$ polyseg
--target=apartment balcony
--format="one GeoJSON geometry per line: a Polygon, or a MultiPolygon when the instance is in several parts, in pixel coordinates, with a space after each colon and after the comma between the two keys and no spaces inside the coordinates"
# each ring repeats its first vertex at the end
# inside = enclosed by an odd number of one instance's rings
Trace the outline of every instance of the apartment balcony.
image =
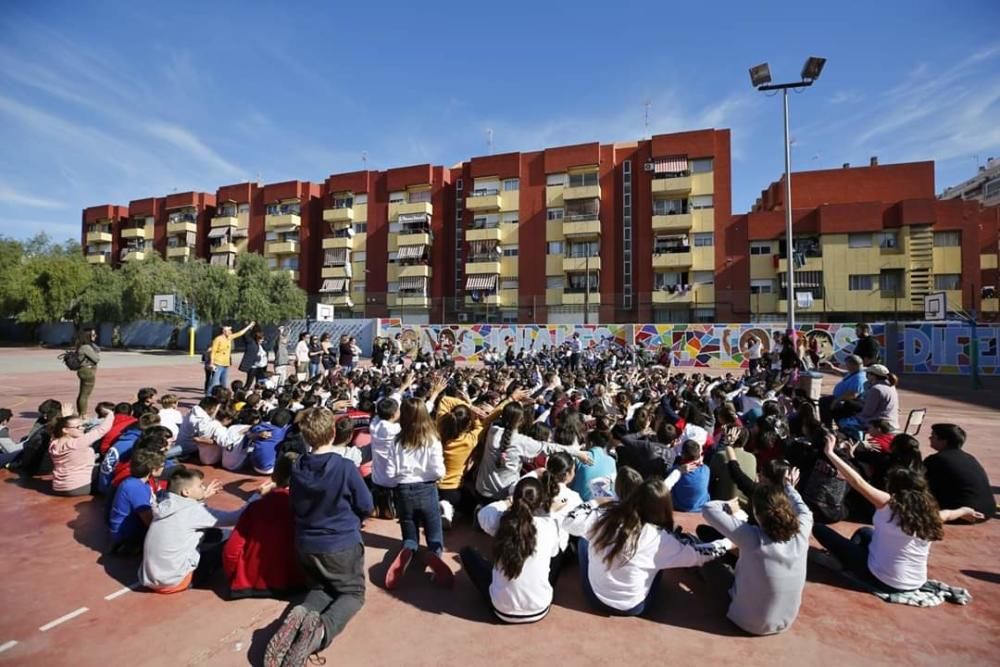
{"type": "Polygon", "coordinates": [[[423,308],[430,308],[430,298],[425,295],[398,295],[396,302],[398,307],[423,308]]]}
{"type": "Polygon", "coordinates": [[[235,243],[227,242],[222,242],[210,246],[210,254],[221,254],[230,253],[234,254],[238,252],[238,248],[235,243]]]}
{"type": "Polygon", "coordinates": [[[433,215],[433,205],[429,202],[415,202],[411,203],[401,202],[391,202],[388,206],[388,216],[389,220],[393,220],[397,218],[401,215],[420,214],[433,215]]]}
{"type": "Polygon", "coordinates": [[[418,245],[427,246],[431,245],[431,235],[426,232],[414,232],[403,230],[399,232],[397,239],[397,244],[400,246],[411,246],[418,245]]]}
{"type": "Polygon", "coordinates": [[[125,227],[121,229],[121,239],[147,239],[145,226],[140,227],[125,227]]]}
{"type": "Polygon", "coordinates": [[[692,180],[690,176],[680,176],[676,177],[653,179],[651,189],[653,196],[664,195],[678,195],[690,193],[692,189],[692,180]]]}
{"type": "Polygon", "coordinates": [[[563,219],[563,231],[564,237],[588,237],[599,236],[601,232],[601,222],[597,214],[592,216],[568,217],[563,219]]]}
{"type": "Polygon", "coordinates": [[[503,300],[499,293],[492,293],[481,295],[476,299],[467,295],[465,298],[465,307],[488,306],[499,306],[503,305],[503,300]]]}
{"type": "Polygon", "coordinates": [[[399,279],[412,277],[415,278],[429,278],[431,275],[431,266],[424,264],[418,264],[414,265],[399,266],[398,275],[399,279]]]}
{"type": "Polygon", "coordinates": [[[488,211],[499,210],[501,207],[501,196],[499,190],[490,190],[488,191],[478,191],[474,193],[466,198],[465,209],[472,211],[488,211]]]}
{"type": "Polygon", "coordinates": [[[652,216],[652,228],[654,232],[658,231],[667,232],[686,232],[690,231],[693,225],[693,216],[689,213],[684,213],[680,214],[656,215],[652,216]]]}
{"type": "Polygon", "coordinates": [[[354,217],[353,208],[343,207],[345,208],[334,208],[324,209],[323,214],[323,221],[330,223],[353,223],[354,217]]]}
{"type": "Polygon", "coordinates": [[[501,263],[498,258],[497,260],[479,261],[466,261],[465,268],[464,274],[468,275],[477,274],[501,274],[501,263]]]}
{"type": "Polygon", "coordinates": [[[694,302],[693,295],[693,289],[688,289],[683,291],[677,290],[671,292],[665,288],[652,292],[652,304],[657,305],[690,304],[694,302]]]}
{"type": "Polygon", "coordinates": [[[300,246],[299,241],[272,241],[265,244],[265,254],[272,255],[297,254],[299,253],[300,246]]]}
{"type": "Polygon", "coordinates": [[[600,302],[601,296],[599,290],[594,289],[589,292],[589,299],[587,297],[587,293],[583,291],[564,291],[562,295],[562,305],[585,305],[589,301],[590,307],[596,307],[600,302]]]}
{"type": "Polygon", "coordinates": [[[345,264],[338,266],[324,266],[321,271],[321,277],[325,279],[344,278],[352,278],[352,268],[350,264],[345,264]]]}
{"type": "Polygon", "coordinates": [[[166,258],[171,259],[186,260],[191,258],[193,254],[193,248],[186,246],[179,247],[168,247],[166,250],[166,258]]]}
{"type": "MultiPolygon", "coordinates": [[[[795,271],[823,271],[823,257],[804,257],[804,266],[796,267],[795,271]]],[[[776,273],[787,273],[787,259],[782,256],[778,260],[776,273]]],[[[905,268],[907,262],[903,261],[898,268],[905,268]]],[[[887,265],[885,268],[894,268],[887,265]]]]}
{"type": "Polygon", "coordinates": [[[237,227],[239,223],[238,217],[234,215],[227,216],[224,215],[211,218],[211,227],[237,227]]]}
{"type": "MultiPolygon", "coordinates": [[[[796,312],[799,313],[817,312],[821,313],[826,310],[824,299],[814,299],[810,307],[806,308],[796,305],[796,312]]],[[[784,298],[777,299],[777,312],[786,313],[788,301],[784,298]]],[[[906,300],[900,297],[899,304],[901,309],[905,307],[906,300]]],[[[784,296],[784,290],[780,293],[784,296]]]]}
{"type": "Polygon", "coordinates": [[[354,304],[349,294],[345,293],[341,294],[333,294],[323,295],[320,300],[322,304],[331,305],[336,307],[353,308],[354,304]]]}
{"type": "Polygon", "coordinates": [[[146,258],[146,252],[142,250],[124,250],[121,255],[122,261],[126,262],[141,261],[146,258]]]}
{"type": "Polygon", "coordinates": [[[185,221],[181,221],[179,222],[168,222],[166,226],[167,235],[183,234],[188,233],[197,233],[197,226],[195,222],[185,221]]]}
{"type": "Polygon", "coordinates": [[[322,247],[324,250],[329,249],[353,249],[353,237],[349,236],[345,236],[341,237],[337,236],[329,236],[322,239],[322,247]]]}
{"type": "Polygon", "coordinates": [[[652,255],[652,265],[654,269],[691,268],[693,261],[693,257],[691,251],[685,252],[661,253],[652,255]]]}
{"type": "Polygon", "coordinates": [[[91,254],[86,254],[86,261],[90,264],[106,264],[110,263],[110,255],[107,253],[95,253],[91,254]]]}
{"type": "Polygon", "coordinates": [[[112,243],[113,238],[111,231],[89,231],[86,235],[86,243],[112,243]]]}
{"type": "Polygon", "coordinates": [[[567,186],[563,188],[562,197],[565,200],[594,199],[599,199],[601,196],[601,190],[599,185],[588,185],[584,186],[574,186],[576,187],[567,186]]]}
{"type": "Polygon", "coordinates": [[[468,227],[465,231],[465,237],[468,242],[478,241],[491,241],[500,242],[502,235],[498,224],[497,226],[473,229],[468,227]]]}
{"type": "Polygon", "coordinates": [[[593,256],[591,257],[564,257],[562,263],[563,272],[581,272],[589,270],[596,271],[601,269],[601,257],[593,256]]]}
{"type": "Polygon", "coordinates": [[[265,215],[265,229],[286,228],[297,228],[301,227],[301,215],[292,213],[284,214],[271,214],[265,215]]]}

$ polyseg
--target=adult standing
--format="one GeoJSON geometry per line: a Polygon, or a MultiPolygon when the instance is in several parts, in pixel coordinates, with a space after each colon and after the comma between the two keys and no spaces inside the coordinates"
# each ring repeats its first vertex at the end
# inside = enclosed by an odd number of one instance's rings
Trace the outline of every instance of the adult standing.
{"type": "Polygon", "coordinates": [[[303,331],[299,336],[295,349],[295,356],[297,379],[300,381],[307,379],[307,373],[309,368],[310,358],[310,349],[308,341],[309,335],[303,331]]]}
{"type": "Polygon", "coordinates": [[[274,369],[278,379],[279,386],[283,386],[287,378],[287,369],[290,358],[288,347],[288,337],[286,328],[279,325],[273,348],[274,360],[274,369]]]}
{"type": "Polygon", "coordinates": [[[862,323],[857,325],[856,332],[858,339],[853,350],[853,354],[861,358],[865,366],[869,366],[880,363],[880,346],[878,342],[872,335],[872,331],[870,325],[862,323]]]}
{"type": "Polygon", "coordinates": [[[100,361],[100,349],[96,342],[97,335],[95,329],[87,327],[81,330],[77,336],[76,345],[76,351],[80,358],[81,364],[77,372],[79,387],[76,403],[77,414],[82,418],[86,416],[88,403],[96,381],[96,371],[100,361]]]}
{"type": "Polygon", "coordinates": [[[263,332],[258,325],[247,339],[243,357],[238,369],[246,374],[246,389],[252,388],[259,382],[263,382],[267,367],[267,352],[264,342],[263,332]]]}
{"type": "Polygon", "coordinates": [[[745,347],[749,361],[749,373],[751,376],[756,375],[761,365],[761,360],[763,352],[763,342],[755,335],[751,334],[745,343],[745,347]]]}
{"type": "Polygon", "coordinates": [[[570,348],[571,352],[570,357],[570,365],[573,370],[579,370],[581,366],[582,354],[582,341],[581,341],[579,332],[574,332],[570,341],[570,348]]]}
{"type": "Polygon", "coordinates": [[[353,347],[351,343],[351,339],[345,334],[340,337],[338,348],[338,362],[345,372],[349,372],[353,369],[354,359],[353,347]]]}
{"type": "Polygon", "coordinates": [[[234,334],[230,326],[221,327],[219,334],[213,339],[210,350],[210,367],[213,374],[207,394],[216,386],[228,387],[228,370],[231,363],[232,341],[244,335],[254,326],[256,322],[250,322],[247,326],[234,334]]]}
{"type": "Polygon", "coordinates": [[[318,337],[314,335],[310,335],[308,344],[309,364],[308,372],[310,379],[314,378],[320,374],[320,370],[322,363],[322,359],[325,353],[323,346],[318,337]]]}

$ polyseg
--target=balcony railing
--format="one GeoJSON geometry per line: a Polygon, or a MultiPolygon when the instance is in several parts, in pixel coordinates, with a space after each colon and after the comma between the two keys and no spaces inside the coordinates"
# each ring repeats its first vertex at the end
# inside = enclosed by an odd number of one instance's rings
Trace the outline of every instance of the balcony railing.
{"type": "Polygon", "coordinates": [[[301,215],[301,208],[299,204],[291,205],[267,205],[266,214],[271,216],[284,215],[301,215]]]}
{"type": "Polygon", "coordinates": [[[494,196],[500,194],[500,190],[497,188],[483,188],[473,190],[471,196],[476,197],[494,196]]]}
{"type": "Polygon", "coordinates": [[[183,213],[181,214],[171,214],[168,218],[168,224],[187,222],[196,223],[197,219],[196,215],[192,213],[183,213]]]}

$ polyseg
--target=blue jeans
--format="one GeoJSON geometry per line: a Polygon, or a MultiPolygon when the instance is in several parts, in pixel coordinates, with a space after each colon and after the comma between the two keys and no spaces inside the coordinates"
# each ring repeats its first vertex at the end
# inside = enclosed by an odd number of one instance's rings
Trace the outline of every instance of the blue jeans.
{"type": "Polygon", "coordinates": [[[640,616],[651,608],[658,590],[663,571],[659,570],[654,577],[647,595],[643,601],[631,609],[625,610],[616,609],[605,604],[596,596],[590,583],[588,574],[589,558],[588,550],[589,546],[587,540],[581,538],[577,544],[578,556],[584,592],[592,607],[598,611],[611,615],[620,616],[640,616]]]}
{"type": "Polygon", "coordinates": [[[443,533],[437,485],[433,481],[409,484],[401,484],[395,488],[394,493],[397,515],[401,528],[404,548],[414,550],[419,547],[419,536],[418,527],[422,524],[428,549],[437,554],[443,552],[443,533]]]}
{"type": "Polygon", "coordinates": [[[228,367],[216,365],[214,369],[207,393],[211,393],[215,386],[223,386],[224,388],[228,388],[228,367]]]}
{"type": "Polygon", "coordinates": [[[317,361],[314,362],[310,361],[309,364],[309,379],[313,378],[320,374],[321,363],[317,361]]]}

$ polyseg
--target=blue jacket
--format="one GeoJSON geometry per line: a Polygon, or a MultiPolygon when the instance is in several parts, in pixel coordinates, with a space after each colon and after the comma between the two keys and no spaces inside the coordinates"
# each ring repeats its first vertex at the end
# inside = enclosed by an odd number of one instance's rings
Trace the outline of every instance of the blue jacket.
{"type": "Polygon", "coordinates": [[[98,477],[98,492],[104,494],[109,491],[117,463],[130,460],[132,449],[142,433],[138,426],[134,425],[122,432],[105,454],[102,460],[98,477]]]}
{"type": "Polygon", "coordinates": [[[301,553],[329,553],[343,550],[361,543],[361,519],[374,510],[373,499],[355,464],[335,453],[315,454],[310,453],[300,457],[294,464],[290,482],[290,497],[294,517],[296,546],[301,553]]]}
{"type": "Polygon", "coordinates": [[[269,431],[272,438],[255,440],[249,457],[252,467],[258,471],[269,471],[274,469],[278,448],[284,440],[291,425],[282,427],[274,426],[267,421],[253,426],[249,431],[250,435],[269,431]]]}
{"type": "Polygon", "coordinates": [[[708,488],[710,477],[710,469],[708,465],[701,465],[697,469],[682,475],[671,491],[674,509],[683,512],[690,512],[699,511],[710,499],[708,488]]]}

